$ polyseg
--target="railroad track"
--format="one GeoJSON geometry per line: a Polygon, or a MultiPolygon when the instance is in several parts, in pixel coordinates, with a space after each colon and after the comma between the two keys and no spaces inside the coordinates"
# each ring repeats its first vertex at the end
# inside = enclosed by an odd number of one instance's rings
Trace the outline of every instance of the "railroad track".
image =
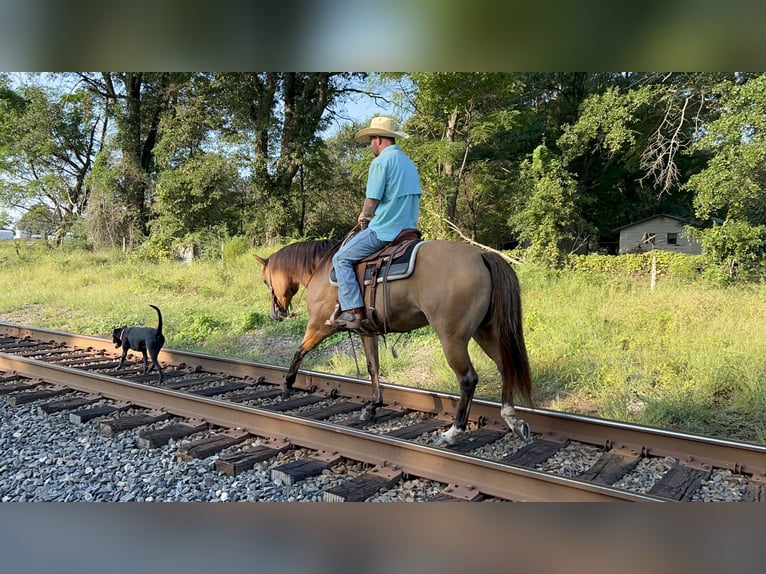
{"type": "Polygon", "coordinates": [[[710,481],[723,475],[736,484],[742,501],[766,501],[766,446],[704,437],[539,409],[517,408],[532,428],[533,440],[526,445],[509,432],[499,416],[499,404],[475,399],[471,411],[471,430],[448,449],[432,447],[433,438],[452,422],[457,396],[385,384],[385,407],[370,424],[358,421],[358,413],[370,395],[368,381],[301,370],[294,395],[283,400],[280,391],[286,368],[165,349],[160,354],[166,376],[162,385],[154,373],[142,375],[139,355],[133,354],[122,371],[115,371],[119,358],[110,340],[0,323],[0,392],[10,406],[34,403],[42,413],[68,411],[71,423],[98,424],[103,437],[139,428],[139,447],[152,448],[177,440],[179,459],[209,458],[216,471],[235,475],[248,472],[257,463],[299,448],[309,453],[271,470],[274,478],[289,483],[302,481],[346,460],[365,469],[324,493],[325,501],[359,501],[412,476],[442,483],[444,488],[433,500],[579,501],[683,501],[704,499],[699,495],[710,481]]]}

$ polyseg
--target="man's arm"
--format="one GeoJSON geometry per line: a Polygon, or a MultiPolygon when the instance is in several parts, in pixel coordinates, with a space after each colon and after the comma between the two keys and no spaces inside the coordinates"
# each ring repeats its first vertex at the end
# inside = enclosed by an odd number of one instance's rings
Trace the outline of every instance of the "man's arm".
{"type": "Polygon", "coordinates": [[[372,219],[374,215],[379,202],[378,200],[370,198],[366,198],[361,212],[358,218],[358,222],[362,227],[366,227],[367,223],[372,219]]]}

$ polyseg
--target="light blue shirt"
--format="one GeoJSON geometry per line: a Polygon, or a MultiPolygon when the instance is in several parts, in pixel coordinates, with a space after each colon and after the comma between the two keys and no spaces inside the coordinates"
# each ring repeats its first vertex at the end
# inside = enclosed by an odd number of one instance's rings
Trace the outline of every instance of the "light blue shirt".
{"type": "Polygon", "coordinates": [[[405,228],[417,228],[421,190],[418,170],[413,162],[401,149],[397,144],[385,148],[370,164],[365,197],[380,201],[368,227],[383,241],[391,241],[405,228]]]}

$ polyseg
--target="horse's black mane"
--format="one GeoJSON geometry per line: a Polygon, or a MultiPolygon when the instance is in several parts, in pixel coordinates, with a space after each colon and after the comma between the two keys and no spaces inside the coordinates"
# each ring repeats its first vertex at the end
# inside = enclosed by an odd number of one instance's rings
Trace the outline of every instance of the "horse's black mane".
{"type": "Polygon", "coordinates": [[[300,269],[312,271],[322,258],[340,247],[340,242],[336,240],[325,240],[314,240],[292,243],[277,251],[269,257],[269,264],[272,269],[300,269]]]}

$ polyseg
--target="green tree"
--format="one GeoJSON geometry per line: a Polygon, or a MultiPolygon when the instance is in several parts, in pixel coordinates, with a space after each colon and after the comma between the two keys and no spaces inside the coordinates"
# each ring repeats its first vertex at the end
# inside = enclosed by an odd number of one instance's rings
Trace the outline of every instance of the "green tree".
{"type": "Polygon", "coordinates": [[[165,111],[173,105],[177,93],[188,80],[189,74],[178,73],[122,72],[103,72],[99,74],[89,73],[78,73],[80,79],[86,83],[94,93],[102,97],[107,116],[115,119],[117,130],[110,147],[104,148],[103,153],[107,155],[101,162],[102,168],[99,173],[105,177],[99,184],[107,194],[118,199],[130,212],[129,220],[136,225],[138,234],[148,233],[149,207],[154,180],[157,174],[154,159],[154,147],[158,139],[160,119],[165,111]],[[117,185],[115,189],[108,189],[108,185],[117,185]]]}
{"type": "Polygon", "coordinates": [[[22,215],[17,223],[17,228],[31,235],[39,235],[44,238],[48,237],[56,226],[55,221],[55,214],[47,205],[39,204],[30,208],[22,215]]]}
{"type": "Polygon", "coordinates": [[[706,256],[725,269],[731,279],[738,273],[746,278],[758,272],[763,264],[766,217],[766,118],[763,111],[766,104],[766,74],[740,76],[739,82],[725,81],[718,85],[717,109],[720,115],[706,126],[704,134],[695,145],[695,149],[709,157],[706,167],[688,179],[687,187],[696,192],[694,203],[697,216],[702,220],[721,219],[723,225],[713,225],[699,232],[706,256]]]}
{"type": "Polygon", "coordinates": [[[320,135],[332,117],[334,105],[339,104],[350,94],[356,91],[352,84],[360,78],[359,74],[336,73],[262,72],[258,73],[221,73],[213,75],[211,81],[211,104],[216,106],[223,120],[223,133],[231,137],[232,142],[250,144],[252,151],[250,169],[252,173],[252,194],[248,199],[251,231],[270,239],[291,234],[300,227],[303,216],[298,207],[301,203],[291,201],[297,176],[307,158],[322,145],[320,135]]]}
{"type": "Polygon", "coordinates": [[[88,179],[94,159],[102,144],[101,138],[104,120],[91,94],[83,89],[58,95],[48,88],[32,85],[19,88],[15,105],[7,107],[0,119],[0,146],[4,176],[0,182],[0,197],[5,204],[24,211],[32,206],[45,205],[51,210],[50,221],[56,242],[60,242],[67,231],[86,210],[90,194],[88,179]]]}
{"type": "Polygon", "coordinates": [[[564,167],[560,157],[544,146],[539,146],[532,155],[532,160],[522,165],[521,185],[526,190],[520,208],[511,218],[511,225],[530,256],[534,259],[549,265],[556,266],[561,262],[563,254],[567,251],[576,251],[588,242],[592,229],[580,215],[579,198],[576,182],[564,167]]]}

